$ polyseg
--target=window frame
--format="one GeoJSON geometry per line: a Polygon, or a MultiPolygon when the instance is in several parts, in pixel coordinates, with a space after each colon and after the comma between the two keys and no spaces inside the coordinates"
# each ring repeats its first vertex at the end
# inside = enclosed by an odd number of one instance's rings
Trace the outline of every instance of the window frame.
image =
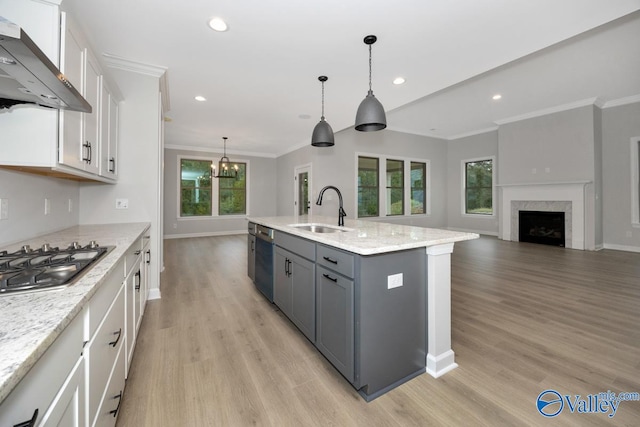
{"type": "Polygon", "coordinates": [[[212,200],[211,203],[211,215],[187,216],[182,216],[181,207],[181,186],[182,172],[181,168],[182,160],[186,160],[207,161],[217,166],[220,157],[202,156],[197,156],[181,154],[177,156],[177,169],[176,186],[177,190],[176,217],[177,221],[196,221],[216,219],[229,219],[246,218],[250,211],[250,160],[242,158],[233,159],[235,163],[244,163],[246,168],[245,173],[245,213],[237,214],[219,215],[219,189],[218,178],[212,178],[211,193],[212,200]]]}
{"type": "Polygon", "coordinates": [[[355,207],[354,212],[356,212],[356,218],[376,218],[380,217],[381,207],[381,192],[380,187],[381,183],[380,170],[380,166],[381,162],[379,158],[374,156],[368,155],[356,155],[355,192],[355,207]],[[377,210],[376,215],[366,216],[359,216],[359,194],[360,188],[366,188],[370,189],[375,188],[377,191],[378,196],[377,201],[377,210]],[[372,159],[377,161],[377,167],[376,171],[377,175],[377,187],[366,186],[366,187],[361,186],[358,180],[360,171],[360,158],[372,159]]]}
{"type": "Polygon", "coordinates": [[[640,228],[640,137],[635,137],[630,140],[631,158],[631,224],[633,228],[640,228]]]}
{"type": "Polygon", "coordinates": [[[484,157],[465,159],[461,160],[461,215],[465,217],[474,218],[496,218],[496,210],[497,206],[496,193],[496,165],[495,156],[484,156],[484,157]],[[466,193],[467,195],[466,176],[466,166],[468,163],[481,162],[484,161],[491,161],[492,165],[491,185],[492,203],[492,214],[468,213],[466,208],[467,200],[466,193]]]}
{"type": "Polygon", "coordinates": [[[356,152],[354,161],[355,165],[355,191],[354,204],[353,208],[356,213],[356,218],[406,218],[427,217],[431,216],[431,164],[430,159],[381,154],[377,153],[356,152]],[[374,158],[378,160],[378,198],[379,208],[377,216],[370,216],[362,217],[358,216],[358,182],[359,160],[360,157],[374,158]],[[387,210],[386,160],[403,161],[403,215],[389,215],[387,210]],[[424,164],[425,171],[424,184],[424,191],[425,191],[423,204],[426,205],[423,213],[411,214],[411,199],[412,195],[411,186],[411,167],[412,163],[419,163],[424,164]]]}
{"type": "Polygon", "coordinates": [[[384,163],[385,163],[385,211],[387,217],[392,216],[405,216],[406,208],[405,210],[406,201],[405,194],[406,196],[405,168],[406,162],[403,160],[395,158],[387,158],[384,163]],[[389,195],[394,189],[402,191],[402,211],[398,214],[394,214],[390,212],[390,204],[389,195]],[[402,165],[399,171],[401,175],[401,186],[391,186],[389,182],[389,162],[398,162],[402,165]]]}

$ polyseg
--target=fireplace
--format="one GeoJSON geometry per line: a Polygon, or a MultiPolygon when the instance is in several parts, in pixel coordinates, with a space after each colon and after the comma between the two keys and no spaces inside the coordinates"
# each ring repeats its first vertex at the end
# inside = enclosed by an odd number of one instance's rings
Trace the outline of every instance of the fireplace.
{"type": "Polygon", "coordinates": [[[519,241],[543,244],[557,246],[565,247],[565,212],[519,210],[519,241]]]}

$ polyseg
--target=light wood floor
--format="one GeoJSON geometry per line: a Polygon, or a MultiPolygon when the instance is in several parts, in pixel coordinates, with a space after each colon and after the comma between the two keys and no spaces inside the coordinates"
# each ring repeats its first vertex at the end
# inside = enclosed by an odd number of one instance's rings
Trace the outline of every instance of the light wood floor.
{"type": "Polygon", "coordinates": [[[426,373],[367,404],[337,372],[275,307],[262,298],[246,275],[246,235],[172,240],[165,241],[165,270],[161,279],[162,299],[148,302],[117,426],[404,426],[595,425],[640,426],[640,402],[622,402],[614,419],[601,414],[572,414],[566,409],[556,418],[546,419],[536,411],[536,397],[547,388],[565,394],[583,396],[611,390],[615,392],[640,392],[640,254],[613,251],[587,252],[539,245],[500,241],[489,237],[456,244],[452,258],[452,344],[459,367],[437,380],[426,373]]]}

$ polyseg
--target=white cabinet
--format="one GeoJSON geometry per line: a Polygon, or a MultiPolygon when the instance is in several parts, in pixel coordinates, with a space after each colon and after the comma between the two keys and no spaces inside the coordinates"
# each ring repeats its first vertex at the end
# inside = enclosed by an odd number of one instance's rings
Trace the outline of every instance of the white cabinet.
{"type": "Polygon", "coordinates": [[[0,405],[0,426],[12,426],[32,419],[37,412],[35,426],[73,426],[62,421],[70,419],[76,420],[80,425],[84,425],[85,413],[84,373],[82,357],[83,341],[83,316],[77,316],[67,327],[10,394],[0,405]]]}
{"type": "Polygon", "coordinates": [[[24,105],[12,108],[10,113],[0,114],[0,128],[3,132],[0,167],[46,175],[61,176],[81,180],[89,180],[114,183],[116,179],[118,131],[117,111],[120,98],[117,88],[104,74],[83,35],[69,15],[61,11],[58,3],[36,0],[0,0],[0,14],[23,28],[35,42],[60,69],[77,90],[82,94],[92,107],[91,114],[24,105]]]}
{"type": "Polygon", "coordinates": [[[100,127],[102,86],[102,73],[97,61],[88,47],[82,34],[69,16],[63,12],[61,16],[62,39],[61,44],[61,70],[92,107],[92,113],[83,113],[64,110],[60,112],[59,153],[59,163],[79,169],[94,174],[99,173],[101,152],[100,145],[101,131],[100,127]]]}
{"type": "Polygon", "coordinates": [[[100,176],[116,179],[118,174],[118,142],[119,104],[117,99],[114,95],[105,79],[103,77],[101,91],[100,132],[100,176]]]}

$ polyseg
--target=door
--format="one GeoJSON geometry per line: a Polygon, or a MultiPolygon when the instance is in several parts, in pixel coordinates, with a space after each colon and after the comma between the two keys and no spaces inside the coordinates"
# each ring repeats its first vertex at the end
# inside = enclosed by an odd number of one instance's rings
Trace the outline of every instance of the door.
{"type": "Polygon", "coordinates": [[[294,173],[294,216],[297,220],[301,216],[306,216],[311,215],[312,206],[311,195],[311,164],[306,164],[295,168],[294,173]]]}

